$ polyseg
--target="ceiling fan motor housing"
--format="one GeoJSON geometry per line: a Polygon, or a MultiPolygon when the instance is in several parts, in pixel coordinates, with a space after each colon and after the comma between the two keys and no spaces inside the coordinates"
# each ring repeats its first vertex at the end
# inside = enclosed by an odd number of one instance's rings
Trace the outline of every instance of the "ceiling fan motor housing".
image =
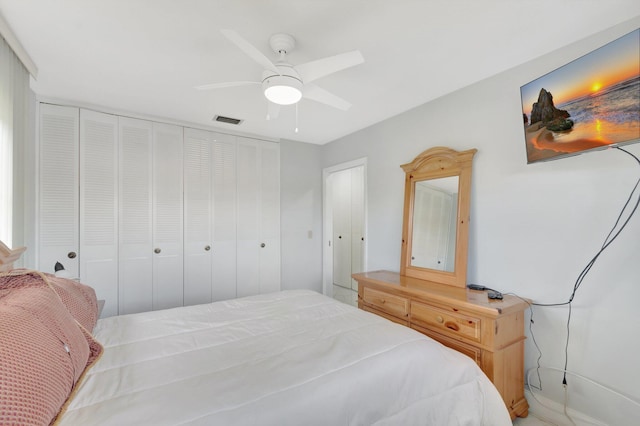
{"type": "Polygon", "coordinates": [[[278,33],[271,36],[269,42],[271,49],[277,54],[285,54],[290,53],[294,49],[295,45],[295,39],[291,35],[283,33],[278,33]]]}

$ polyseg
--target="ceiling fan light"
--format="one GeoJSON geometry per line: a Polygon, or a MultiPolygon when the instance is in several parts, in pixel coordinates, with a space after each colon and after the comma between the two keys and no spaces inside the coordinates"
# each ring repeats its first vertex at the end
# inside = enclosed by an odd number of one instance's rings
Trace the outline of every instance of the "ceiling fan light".
{"type": "Polygon", "coordinates": [[[280,76],[273,76],[268,78],[263,81],[263,86],[265,97],[270,101],[276,104],[283,105],[289,105],[297,103],[302,98],[302,82],[296,78],[284,75],[280,76]]]}

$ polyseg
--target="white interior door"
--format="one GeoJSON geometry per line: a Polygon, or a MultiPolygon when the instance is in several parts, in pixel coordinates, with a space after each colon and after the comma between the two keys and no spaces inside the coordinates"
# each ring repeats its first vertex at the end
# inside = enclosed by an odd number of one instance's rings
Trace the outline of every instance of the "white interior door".
{"type": "Polygon", "coordinates": [[[183,127],[161,123],[153,123],[153,179],[152,183],[153,193],[152,204],[153,217],[153,310],[182,306],[184,302],[183,277],[183,127]]]}
{"type": "Polygon", "coordinates": [[[332,186],[333,234],[333,283],[342,287],[351,288],[351,258],[352,254],[351,243],[352,232],[351,231],[351,209],[352,205],[351,196],[351,168],[334,173],[331,178],[332,186]]]}
{"type": "Polygon", "coordinates": [[[118,120],[116,116],[82,109],[80,113],[80,259],[79,276],[82,282],[94,288],[98,299],[105,300],[102,317],[118,315],[118,148],[118,120]]]}
{"type": "Polygon", "coordinates": [[[125,314],[152,310],[152,275],[153,271],[152,204],[152,124],[148,121],[119,117],[119,254],[119,314],[125,314]]]}
{"type": "Polygon", "coordinates": [[[61,262],[72,277],[79,277],[79,108],[44,104],[40,104],[39,172],[38,222],[39,226],[38,251],[38,270],[53,273],[56,262],[61,262]]]}

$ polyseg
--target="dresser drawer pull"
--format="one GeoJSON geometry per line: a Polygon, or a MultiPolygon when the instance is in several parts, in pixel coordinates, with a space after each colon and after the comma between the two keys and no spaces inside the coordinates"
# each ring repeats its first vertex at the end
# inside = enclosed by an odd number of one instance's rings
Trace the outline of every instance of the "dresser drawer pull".
{"type": "Polygon", "coordinates": [[[459,331],[459,327],[456,323],[452,322],[446,322],[445,325],[447,328],[455,331],[459,331]]]}
{"type": "Polygon", "coordinates": [[[444,321],[443,317],[439,315],[439,316],[436,317],[437,322],[439,323],[443,323],[444,321]]]}
{"type": "Polygon", "coordinates": [[[380,300],[383,305],[386,301],[385,300],[385,299],[382,299],[380,300]]]}

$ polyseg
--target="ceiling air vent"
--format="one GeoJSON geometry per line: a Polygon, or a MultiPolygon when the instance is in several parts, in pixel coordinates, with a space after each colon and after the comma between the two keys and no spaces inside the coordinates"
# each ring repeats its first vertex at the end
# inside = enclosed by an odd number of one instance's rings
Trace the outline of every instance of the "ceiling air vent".
{"type": "Polygon", "coordinates": [[[234,118],[217,115],[216,115],[213,120],[219,122],[227,123],[228,124],[238,125],[244,120],[234,118]]]}

